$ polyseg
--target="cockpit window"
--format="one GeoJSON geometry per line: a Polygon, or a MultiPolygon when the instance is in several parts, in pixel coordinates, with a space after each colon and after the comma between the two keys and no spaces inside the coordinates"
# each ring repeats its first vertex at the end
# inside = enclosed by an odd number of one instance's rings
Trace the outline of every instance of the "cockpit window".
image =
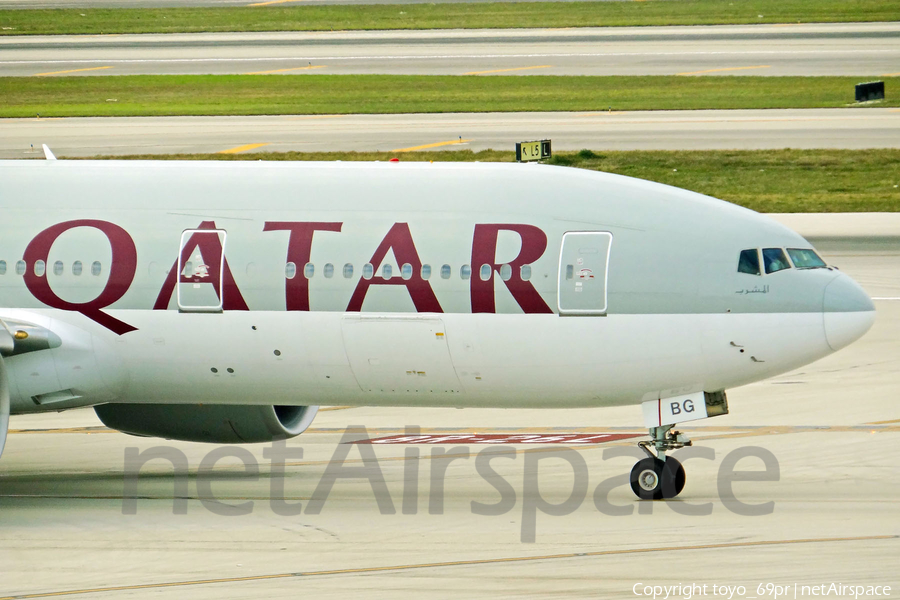
{"type": "Polygon", "coordinates": [[[739,260],[738,271],[740,273],[755,275],[759,276],[761,274],[758,250],[756,249],[749,249],[741,251],[739,260]]]}
{"type": "Polygon", "coordinates": [[[804,249],[788,248],[787,250],[792,262],[796,268],[821,268],[826,267],[826,263],[820,258],[814,250],[810,249],[804,249]]]}
{"type": "Polygon", "coordinates": [[[768,274],[774,273],[778,271],[791,268],[784,251],[780,248],[766,248],[762,250],[763,256],[765,271],[768,274]]]}

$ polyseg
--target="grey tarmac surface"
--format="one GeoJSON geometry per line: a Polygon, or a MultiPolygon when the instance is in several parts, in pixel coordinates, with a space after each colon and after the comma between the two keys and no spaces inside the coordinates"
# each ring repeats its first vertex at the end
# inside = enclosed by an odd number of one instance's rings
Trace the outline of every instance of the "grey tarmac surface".
{"type": "Polygon", "coordinates": [[[165,34],[74,36],[0,36],[0,76],[64,75],[85,76],[140,74],[233,74],[239,73],[326,74],[359,74],[610,75],[708,75],[805,76],[850,75],[863,77],[900,76],[900,23],[839,24],[478,30],[165,34]]]}
{"type": "MultiPolygon", "coordinates": [[[[540,460],[537,480],[542,497],[558,505],[573,493],[572,468],[547,453],[553,444],[515,444],[489,463],[497,471],[488,481],[480,476],[473,458],[435,459],[432,453],[439,448],[452,455],[483,452],[486,446],[453,442],[438,446],[371,445],[396,514],[381,514],[367,479],[337,480],[320,514],[279,514],[271,507],[272,482],[284,481],[286,500],[307,506],[348,425],[364,425],[372,436],[401,434],[405,425],[420,425],[425,433],[455,434],[480,433],[641,432],[639,407],[579,410],[376,409],[336,407],[320,414],[309,431],[287,444],[304,455],[289,460],[282,481],[259,446],[246,446],[263,475],[257,480],[230,458],[220,461],[210,491],[198,492],[196,472],[211,446],[130,437],[103,429],[90,410],[15,418],[0,471],[0,595],[99,598],[392,598],[409,595],[426,598],[634,598],[634,585],[707,584],[706,597],[714,598],[711,585],[745,586],[731,598],[774,598],[762,585],[889,585],[894,598],[900,585],[900,480],[894,476],[900,444],[900,300],[875,300],[879,315],[872,330],[859,342],[804,369],[728,392],[731,414],[684,427],[697,446],[715,451],[715,458],[686,460],[687,486],[677,502],[638,502],[622,480],[636,458],[604,456],[604,448],[633,446],[634,440],[575,447],[589,469],[586,499],[561,517],[537,512],[534,543],[521,543],[525,460],[540,460]],[[123,514],[123,461],[126,448],[146,449],[162,445],[184,452],[190,463],[186,514],[173,514],[174,482],[170,465],[161,460],[145,465],[138,485],[136,514],[123,514]],[[753,445],[773,454],[779,466],[778,480],[734,482],[734,501],[720,491],[717,475],[727,455],[753,445]],[[500,477],[515,491],[515,503],[493,516],[473,515],[471,502],[497,503],[500,477]],[[419,449],[418,484],[406,483],[408,511],[401,510],[405,483],[413,471],[404,452],[419,449]],[[748,504],[773,503],[770,515],[738,515],[735,500],[748,504]],[[429,482],[446,465],[441,509],[429,482]],[[253,502],[248,515],[222,516],[223,505],[253,502]],[[675,510],[708,503],[711,513],[693,517],[675,510]],[[597,488],[610,489],[602,513],[593,502],[597,488]]],[[[856,249],[826,252],[826,259],[857,279],[875,297],[900,297],[900,245],[888,244],[874,252],[856,249]]],[[[838,237],[849,220],[853,228],[900,236],[895,215],[784,216],[802,231],[838,237]]],[[[745,457],[735,467],[741,471],[761,470],[761,460],[745,457]]],[[[359,446],[350,449],[347,466],[360,467],[359,446]]]]}
{"type": "Polygon", "coordinates": [[[532,139],[551,139],[556,150],[699,149],[842,148],[900,148],[900,109],[866,108],[841,109],[611,112],[581,113],[451,113],[445,114],[181,117],[47,118],[0,119],[0,158],[30,158],[41,156],[41,144],[48,144],[58,157],[107,155],[273,151],[391,151],[456,148],[513,150],[516,142],[532,139]]]}

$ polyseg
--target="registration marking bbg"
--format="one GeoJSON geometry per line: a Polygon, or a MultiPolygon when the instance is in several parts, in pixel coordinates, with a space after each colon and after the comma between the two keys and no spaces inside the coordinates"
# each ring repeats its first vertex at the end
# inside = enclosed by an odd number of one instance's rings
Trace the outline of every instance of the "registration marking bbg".
{"type": "Polygon", "coordinates": [[[567,433],[507,434],[472,434],[450,434],[446,435],[436,434],[402,435],[394,435],[357,441],[353,443],[374,444],[544,444],[596,444],[638,437],[644,434],[636,433],[612,433],[590,434],[567,433]]]}

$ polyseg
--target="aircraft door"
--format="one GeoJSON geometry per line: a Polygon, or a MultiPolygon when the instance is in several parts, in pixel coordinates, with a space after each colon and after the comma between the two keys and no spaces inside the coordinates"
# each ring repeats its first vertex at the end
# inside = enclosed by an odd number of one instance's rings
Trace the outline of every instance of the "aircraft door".
{"type": "Polygon", "coordinates": [[[224,269],[224,257],[226,238],[226,230],[195,229],[182,232],[177,265],[178,272],[177,301],[179,312],[221,312],[223,307],[222,288],[224,269]]]}
{"type": "Polygon", "coordinates": [[[378,394],[412,394],[417,393],[448,394],[460,392],[460,384],[451,357],[444,324],[441,319],[429,317],[411,317],[370,316],[362,314],[345,316],[342,321],[342,332],[346,354],[358,383],[363,391],[378,394]]]}
{"type": "Polygon", "coordinates": [[[609,257],[612,240],[612,234],[608,232],[568,232],[563,235],[559,268],[558,307],[560,315],[605,315],[607,310],[607,282],[609,257]]]}

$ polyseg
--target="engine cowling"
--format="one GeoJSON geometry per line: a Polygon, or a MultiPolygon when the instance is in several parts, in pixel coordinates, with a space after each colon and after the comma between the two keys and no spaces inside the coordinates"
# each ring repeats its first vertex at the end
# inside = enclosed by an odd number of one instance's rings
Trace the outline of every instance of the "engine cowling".
{"type": "Polygon", "coordinates": [[[307,429],[312,422],[318,410],[318,406],[200,405],[162,404],[124,404],[110,403],[93,407],[96,414],[106,426],[131,435],[197,442],[220,443],[220,444],[269,442],[274,440],[295,437],[307,429]]]}
{"type": "Polygon", "coordinates": [[[10,397],[8,379],[5,365],[2,358],[0,358],[0,455],[2,455],[6,441],[8,432],[10,412],[10,397]]]}

